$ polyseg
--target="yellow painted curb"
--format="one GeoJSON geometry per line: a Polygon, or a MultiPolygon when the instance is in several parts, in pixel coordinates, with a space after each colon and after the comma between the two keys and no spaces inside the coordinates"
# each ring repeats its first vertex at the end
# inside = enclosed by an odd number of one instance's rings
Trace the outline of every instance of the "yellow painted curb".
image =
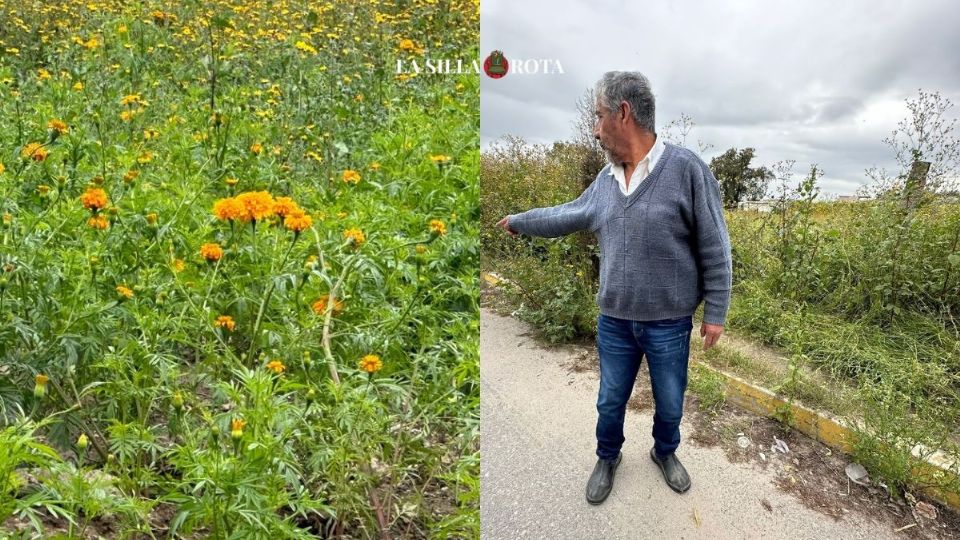
{"type": "MultiPolygon", "coordinates": [[[[702,362],[696,362],[702,367],[724,378],[726,382],[726,398],[735,405],[750,412],[772,418],[790,417],[790,426],[811,438],[846,454],[851,454],[857,438],[856,430],[846,420],[835,417],[824,411],[818,411],[796,403],[791,403],[777,396],[771,391],[748,382],[736,376],[702,362]]],[[[932,453],[921,448],[914,448],[912,453],[917,460],[911,471],[915,479],[946,477],[956,478],[960,473],[960,465],[950,461],[946,454],[939,450],[932,453]]],[[[950,507],[960,510],[960,494],[942,491],[933,487],[921,488],[923,493],[950,507]]]]}
{"type": "Polygon", "coordinates": [[[494,273],[488,272],[481,272],[481,278],[485,281],[492,286],[496,287],[502,283],[509,283],[509,281],[494,273]]]}

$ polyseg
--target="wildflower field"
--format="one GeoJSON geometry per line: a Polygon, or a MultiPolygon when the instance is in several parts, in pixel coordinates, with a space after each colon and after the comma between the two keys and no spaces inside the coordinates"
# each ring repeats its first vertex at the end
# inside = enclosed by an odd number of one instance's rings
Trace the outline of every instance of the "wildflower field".
{"type": "Polygon", "coordinates": [[[474,538],[479,536],[479,359],[478,350],[479,94],[477,76],[396,74],[397,59],[476,57],[479,28],[477,1],[431,0],[326,3],[243,0],[162,2],[0,0],[0,527],[0,536],[19,538],[474,538]]]}

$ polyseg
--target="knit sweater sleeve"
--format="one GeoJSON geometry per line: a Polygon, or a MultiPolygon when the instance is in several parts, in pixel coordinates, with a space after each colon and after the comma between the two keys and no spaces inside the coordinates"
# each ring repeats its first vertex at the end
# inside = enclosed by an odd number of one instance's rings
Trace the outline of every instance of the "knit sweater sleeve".
{"type": "Polygon", "coordinates": [[[693,201],[692,199],[695,234],[693,240],[698,254],[697,259],[704,286],[704,322],[713,324],[724,325],[730,302],[732,283],[732,257],[730,240],[725,222],[718,182],[706,164],[698,159],[699,163],[691,163],[687,170],[691,176],[693,201]]]}
{"type": "Polygon", "coordinates": [[[580,230],[590,230],[594,229],[595,211],[595,195],[598,182],[594,181],[577,199],[556,206],[532,209],[522,213],[509,216],[507,224],[511,230],[525,235],[552,238],[570,234],[580,230]]]}

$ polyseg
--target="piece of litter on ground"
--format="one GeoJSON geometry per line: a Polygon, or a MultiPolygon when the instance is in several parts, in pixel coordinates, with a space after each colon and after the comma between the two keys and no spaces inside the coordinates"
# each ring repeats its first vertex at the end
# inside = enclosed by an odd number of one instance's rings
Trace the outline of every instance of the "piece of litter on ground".
{"type": "Polygon", "coordinates": [[[863,466],[858,463],[851,463],[846,466],[845,471],[848,478],[853,482],[859,485],[864,486],[869,485],[869,475],[863,466]]]}
{"type": "Polygon", "coordinates": [[[760,458],[764,461],[766,461],[766,457],[764,453],[762,452],[759,453],[760,458]]]}
{"type": "Polygon", "coordinates": [[[751,443],[750,439],[745,436],[741,436],[737,438],[737,443],[739,447],[745,449],[749,447],[751,443]]]}
{"type": "Polygon", "coordinates": [[[700,528],[701,524],[701,519],[699,515],[698,511],[696,507],[694,507],[693,512],[693,517],[697,528],[700,528]]]}
{"type": "Polygon", "coordinates": [[[774,436],[774,448],[778,451],[785,454],[789,452],[789,448],[786,443],[782,440],[774,436]]]}
{"type": "Polygon", "coordinates": [[[914,522],[894,530],[894,532],[900,532],[918,525],[914,522]]]}
{"type": "Polygon", "coordinates": [[[937,517],[937,511],[936,507],[926,502],[920,501],[915,506],[917,513],[927,519],[931,520],[935,520],[937,517]]]}

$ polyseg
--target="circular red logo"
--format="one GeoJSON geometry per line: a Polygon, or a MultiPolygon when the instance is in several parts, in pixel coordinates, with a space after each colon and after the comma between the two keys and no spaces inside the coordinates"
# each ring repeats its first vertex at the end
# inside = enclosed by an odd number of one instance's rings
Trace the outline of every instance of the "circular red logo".
{"type": "Polygon", "coordinates": [[[502,51],[495,50],[486,58],[483,64],[483,68],[486,74],[493,79],[497,79],[501,78],[507,74],[509,70],[509,64],[507,58],[504,56],[502,51]]]}

